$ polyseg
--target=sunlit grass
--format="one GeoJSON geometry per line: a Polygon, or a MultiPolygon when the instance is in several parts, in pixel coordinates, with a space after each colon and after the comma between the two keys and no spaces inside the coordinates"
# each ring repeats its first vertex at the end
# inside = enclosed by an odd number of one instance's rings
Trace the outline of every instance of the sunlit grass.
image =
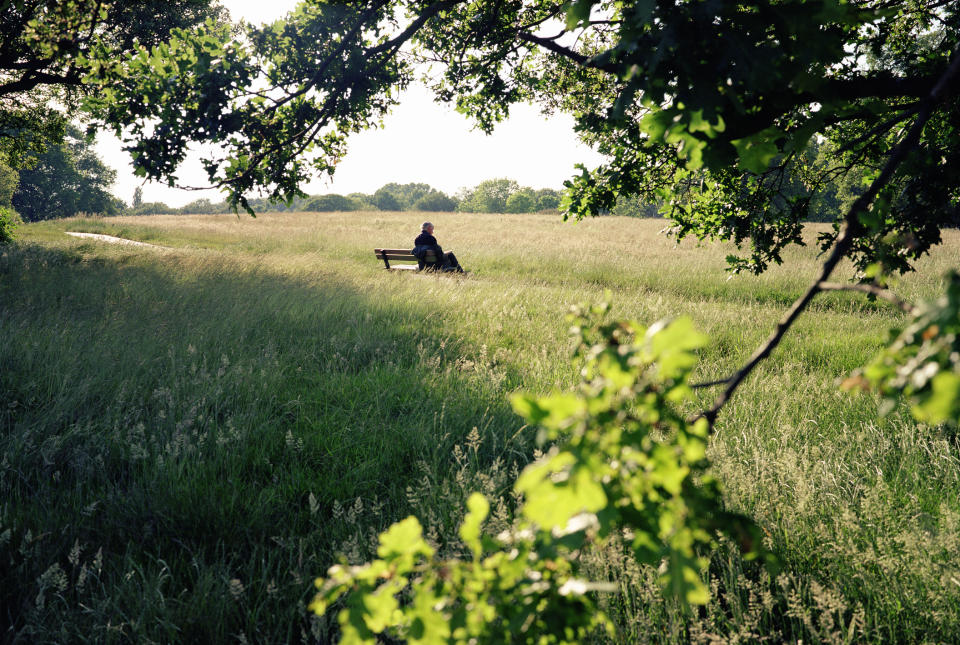
{"type": "MultiPolygon", "coordinates": [[[[724,270],[729,246],[677,243],[658,233],[663,221],[603,217],[573,225],[549,216],[351,213],[64,220],[25,226],[20,247],[0,252],[0,543],[4,633],[23,641],[325,642],[330,626],[305,615],[311,580],[342,554],[355,563],[368,557],[377,531],[412,511],[420,515],[437,545],[455,550],[461,501],[471,489],[504,498],[494,522],[508,522],[511,477],[534,454],[532,435],[509,410],[509,392],[570,387],[577,378],[562,316],[570,304],[612,295],[616,315],[648,321],[688,314],[714,341],[703,354],[698,378],[728,375],[762,340],[817,269],[816,248],[795,249],[764,276],[729,276],[724,270]],[[466,277],[385,272],[371,249],[410,246],[423,218],[435,222],[439,239],[472,272],[466,277]],[[172,247],[166,250],[121,247],[66,237],[65,230],[105,233],[172,247]]],[[[878,421],[874,399],[838,392],[836,380],[870,358],[903,315],[890,306],[843,293],[823,295],[723,412],[711,453],[730,506],[760,520],[787,569],[774,584],[722,548],[712,565],[716,602],[698,616],[684,618],[656,595],[651,572],[630,566],[613,544],[593,566],[598,574],[623,581],[624,594],[609,601],[627,640],[684,641],[712,633],[723,639],[828,640],[957,640],[960,633],[960,459],[956,437],[942,429],[919,426],[898,412],[878,421]]],[[[960,235],[950,230],[946,243],[893,288],[908,300],[934,296],[960,253],[960,235]]]]}

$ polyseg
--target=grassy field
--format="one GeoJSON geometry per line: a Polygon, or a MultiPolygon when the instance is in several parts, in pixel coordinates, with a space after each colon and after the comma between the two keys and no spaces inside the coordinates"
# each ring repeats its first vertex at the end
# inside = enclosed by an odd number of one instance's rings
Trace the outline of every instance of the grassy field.
{"type": "MultiPolygon", "coordinates": [[[[536,454],[531,431],[509,410],[507,395],[519,389],[542,392],[576,383],[563,316],[571,303],[596,301],[611,289],[616,315],[647,321],[686,313],[713,339],[697,371],[704,380],[726,375],[752,352],[814,273],[816,251],[797,248],[766,275],[729,277],[724,271],[727,247],[675,243],[658,232],[664,222],[610,217],[566,225],[555,216],[431,215],[439,239],[471,272],[466,278],[384,271],[371,249],[411,245],[424,214],[350,213],[73,219],[23,226],[20,245],[0,252],[0,643],[183,642],[250,643],[327,642],[335,637],[330,622],[306,615],[312,581],[341,555],[356,563],[368,558],[378,530],[414,512],[439,547],[456,553],[462,502],[473,489],[496,499],[492,531],[509,523],[512,478],[536,454]],[[122,247],[66,237],[66,230],[106,233],[171,247],[165,250],[122,247]]],[[[836,381],[873,356],[902,315],[891,306],[846,293],[823,295],[723,412],[710,453],[730,507],[757,518],[786,566],[773,580],[721,544],[710,565],[714,602],[693,616],[684,616],[657,594],[653,571],[635,566],[616,543],[590,558],[596,577],[618,581],[623,591],[603,601],[620,625],[620,642],[960,642],[960,442],[950,430],[917,425],[899,410],[879,419],[874,398],[839,392],[836,381]]],[[[950,231],[944,245],[894,288],[910,301],[937,295],[945,270],[960,265],[960,233],[950,231]]]]}

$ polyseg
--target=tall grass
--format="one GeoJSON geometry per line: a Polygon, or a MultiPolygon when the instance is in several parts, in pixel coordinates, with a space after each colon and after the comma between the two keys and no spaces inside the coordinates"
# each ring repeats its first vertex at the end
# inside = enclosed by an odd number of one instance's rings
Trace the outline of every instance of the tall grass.
{"type": "MultiPolygon", "coordinates": [[[[383,271],[372,248],[410,244],[422,218],[418,214],[352,213],[128,218],[59,221],[24,226],[21,245],[0,252],[0,637],[7,642],[327,642],[335,636],[329,623],[306,615],[311,580],[342,555],[354,563],[368,558],[378,530],[412,512],[420,516],[437,547],[455,551],[463,498],[478,489],[494,500],[494,530],[511,521],[511,481],[536,452],[532,437],[506,405],[510,391],[567,388],[576,381],[562,317],[568,305],[612,290],[617,315],[648,321],[687,313],[714,339],[698,370],[704,380],[726,374],[748,356],[811,277],[818,261],[814,249],[796,249],[766,275],[727,278],[723,259],[731,248],[676,243],[657,233],[663,222],[615,217],[565,225],[553,217],[432,215],[440,241],[472,272],[465,278],[383,271]],[[68,238],[64,230],[103,232],[168,246],[170,250],[134,249],[68,238]]],[[[786,568],[772,580],[722,544],[710,565],[715,600],[699,614],[687,617],[656,593],[655,572],[635,566],[616,542],[587,563],[598,577],[619,581],[622,591],[603,600],[621,627],[622,641],[960,641],[960,444],[948,430],[917,425],[898,411],[878,420],[876,400],[838,392],[835,381],[870,358],[902,315],[890,306],[839,292],[822,297],[724,411],[710,452],[730,506],[758,518],[786,568]]],[[[957,264],[960,235],[950,231],[944,245],[894,288],[908,300],[934,296],[946,269],[957,264]]]]}

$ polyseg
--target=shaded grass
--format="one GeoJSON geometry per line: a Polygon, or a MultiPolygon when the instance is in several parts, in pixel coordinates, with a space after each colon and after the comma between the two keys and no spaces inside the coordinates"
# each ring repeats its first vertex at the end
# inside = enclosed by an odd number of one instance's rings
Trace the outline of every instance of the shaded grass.
{"type": "MultiPolygon", "coordinates": [[[[335,540],[345,527],[316,521],[339,499],[383,499],[375,530],[397,518],[415,460],[443,461],[452,443],[490,415],[513,424],[502,392],[491,392],[488,383],[447,367],[446,354],[467,351],[459,341],[438,341],[412,323],[432,315],[417,303],[369,302],[355,287],[327,278],[321,287],[259,271],[234,271],[220,261],[195,265],[174,277],[136,257],[119,267],[95,257],[29,248],[4,257],[4,303],[16,302],[16,313],[4,306],[2,337],[16,341],[4,349],[0,391],[4,404],[2,451],[10,467],[3,471],[4,498],[19,502],[4,508],[3,526],[17,531],[8,546],[22,545],[28,531],[43,535],[43,553],[67,553],[78,540],[84,551],[104,553],[105,590],[138,567],[154,577],[163,569],[174,587],[194,590],[189,570],[200,562],[202,574],[232,571],[281,537],[299,536],[300,578],[294,598],[301,599],[309,590],[303,581],[332,559],[335,540]]],[[[18,629],[24,620],[46,624],[54,607],[36,604],[37,584],[5,585],[7,618],[18,629]]],[[[204,620],[204,639],[223,640],[243,626],[226,612],[223,623],[204,620]]],[[[22,562],[12,575],[36,581],[53,563],[42,559],[22,562]]],[[[295,622],[296,601],[287,596],[290,606],[269,620],[295,622]]],[[[197,600],[191,592],[168,618],[179,625],[180,613],[197,600]]],[[[128,635],[150,635],[154,625],[127,625],[128,635]]],[[[289,572],[289,562],[280,568],[272,549],[266,565],[289,572]]],[[[88,629],[77,615],[75,638],[88,629]]],[[[102,601],[117,599],[112,590],[102,601]]]]}
{"type": "MultiPolygon", "coordinates": [[[[725,375],[751,353],[813,273],[817,257],[809,250],[790,251],[787,268],[728,280],[722,269],[726,248],[677,245],[656,234],[661,222],[604,218],[572,226],[539,216],[434,216],[440,238],[474,272],[467,278],[386,273],[372,259],[372,247],[402,244],[421,221],[417,214],[370,214],[162,217],[60,221],[26,226],[27,243],[0,255],[0,498],[1,563],[4,640],[27,642],[110,641],[326,641],[330,625],[305,615],[310,580],[343,553],[355,563],[369,556],[377,530],[412,511],[422,516],[435,543],[454,551],[462,497],[475,488],[501,500],[494,522],[508,522],[512,476],[532,455],[532,438],[506,406],[508,392],[570,387],[576,380],[561,317],[568,305],[612,289],[617,314],[646,321],[687,313],[712,337],[697,374],[706,379],[725,375]],[[133,250],[62,237],[63,230],[100,232],[176,247],[173,251],[133,250]]],[[[611,548],[596,569],[623,581],[624,593],[611,603],[626,640],[689,640],[711,632],[733,640],[752,629],[784,639],[828,640],[854,625],[855,641],[942,639],[957,630],[960,487],[955,438],[896,415],[877,421],[875,401],[839,393],[834,382],[877,352],[887,328],[902,319],[894,308],[842,293],[822,297],[724,412],[711,452],[730,505],[759,519],[788,566],[785,579],[764,584],[762,575],[721,548],[713,563],[716,602],[695,618],[684,618],[657,596],[651,572],[632,568],[611,548]]],[[[960,242],[956,237],[895,288],[908,299],[933,295],[960,242]]]]}

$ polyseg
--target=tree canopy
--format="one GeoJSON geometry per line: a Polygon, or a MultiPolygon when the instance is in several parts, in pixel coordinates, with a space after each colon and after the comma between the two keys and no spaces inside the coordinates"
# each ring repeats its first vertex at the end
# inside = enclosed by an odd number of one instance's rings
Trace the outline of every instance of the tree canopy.
{"type": "Polygon", "coordinates": [[[519,185],[517,181],[507,178],[482,180],[478,185],[471,189],[462,189],[456,209],[461,212],[510,213],[525,213],[556,209],[560,203],[561,193],[550,188],[538,189],[519,185]]]}
{"type": "Polygon", "coordinates": [[[93,140],[89,139],[75,126],[68,126],[66,139],[61,143],[47,142],[43,153],[38,154],[28,168],[20,169],[18,186],[12,196],[12,206],[27,222],[73,216],[79,213],[117,214],[126,206],[109,192],[117,173],[101,161],[93,148],[93,140]]]}
{"type": "MultiPolygon", "coordinates": [[[[485,130],[493,127],[517,101],[537,101],[546,109],[573,112],[580,136],[609,157],[609,162],[571,179],[567,211],[576,217],[611,209],[621,195],[646,194],[678,222],[678,234],[734,240],[745,249],[733,267],[758,271],[779,260],[784,246],[800,242],[800,230],[820,185],[855,172],[870,182],[898,149],[900,159],[877,188],[882,198],[850,221],[845,251],[863,267],[880,258],[900,271],[939,239],[938,228],[957,221],[957,105],[951,68],[959,37],[957,4],[940,0],[785,0],[745,3],[654,1],[645,2],[518,0],[499,2],[370,0],[350,3],[310,0],[285,19],[235,38],[228,28],[211,23],[189,31],[175,29],[173,39],[151,50],[142,47],[123,60],[92,62],[92,77],[108,85],[88,101],[91,111],[119,134],[129,127],[128,144],[141,175],[172,181],[192,141],[219,143],[222,152],[204,160],[210,183],[225,189],[232,204],[244,207],[249,192],[263,188],[275,199],[291,199],[313,171],[332,173],[351,133],[377,123],[396,101],[399,89],[423,75],[442,101],[451,101],[485,130]],[[824,168],[809,163],[805,150],[826,140],[836,146],[833,162],[824,168]],[[785,190],[790,176],[799,177],[804,191],[785,190]],[[920,116],[922,123],[913,134],[909,126],[920,116]]],[[[826,248],[837,238],[844,213],[837,213],[837,230],[822,241],[826,248]]]]}
{"type": "Polygon", "coordinates": [[[0,160],[0,207],[12,208],[12,196],[17,188],[19,181],[19,173],[15,170],[0,160]]]}
{"type": "Polygon", "coordinates": [[[18,167],[27,163],[31,154],[41,152],[48,141],[59,142],[64,134],[66,123],[83,97],[97,90],[98,85],[84,82],[92,60],[118,58],[138,47],[151,47],[165,40],[172,29],[189,26],[208,19],[224,20],[226,13],[215,0],[38,0],[3,0],[0,4],[0,152],[11,166],[18,167]]]}

